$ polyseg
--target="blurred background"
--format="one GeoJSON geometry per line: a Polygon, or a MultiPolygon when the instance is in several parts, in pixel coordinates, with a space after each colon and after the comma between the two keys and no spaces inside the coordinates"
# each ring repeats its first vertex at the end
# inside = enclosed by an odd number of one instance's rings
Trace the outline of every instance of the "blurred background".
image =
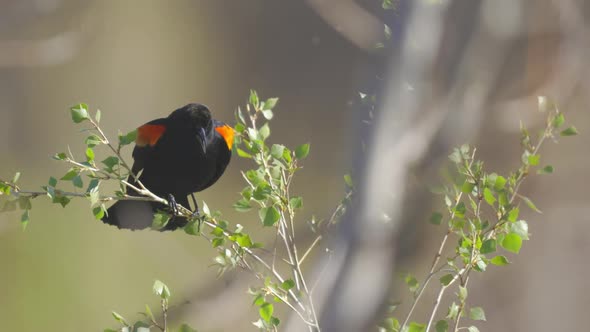
{"type": "MultiPolygon", "coordinates": [[[[295,192],[304,197],[305,207],[300,216],[301,228],[311,216],[327,217],[344,194],[343,174],[350,172],[366,109],[360,104],[358,92],[381,92],[390,52],[395,52],[406,21],[404,1],[393,1],[394,10],[384,10],[380,0],[338,1],[247,1],[211,0],[141,1],[5,0],[0,2],[0,179],[11,179],[16,171],[22,172],[21,187],[33,190],[46,183],[49,176],[60,176],[68,170],[49,156],[69,148],[82,157],[84,134],[70,122],[68,107],[82,101],[103,112],[101,126],[111,138],[192,101],[207,104],[216,118],[232,124],[235,108],[246,103],[249,89],[256,89],[261,97],[281,97],[271,125],[271,141],[293,146],[310,141],[311,153],[296,181],[295,192]],[[391,27],[391,36],[384,31],[384,22],[391,27]]],[[[587,257],[590,252],[590,202],[586,188],[590,163],[588,152],[590,72],[590,4],[585,0],[500,1],[455,1],[425,1],[431,6],[446,6],[440,31],[428,37],[441,39],[432,76],[435,91],[463,89],[477,95],[472,80],[494,76],[476,115],[476,126],[463,127],[461,118],[454,122],[457,144],[467,142],[477,146],[488,168],[503,172],[517,165],[519,159],[518,130],[520,121],[532,128],[543,127],[543,116],[537,113],[536,95],[553,96],[581,135],[545,147],[541,155],[556,168],[554,175],[531,178],[523,188],[544,214],[526,213],[532,236],[509,267],[472,278],[470,301],[486,309],[487,323],[481,325],[481,331],[533,331],[584,330],[586,309],[590,301],[587,257]],[[477,39],[470,33],[476,21],[477,39]],[[480,61],[470,63],[466,53],[480,61]]],[[[150,293],[154,279],[161,279],[172,289],[172,321],[189,323],[200,331],[252,330],[256,311],[246,293],[249,275],[231,273],[219,279],[211,265],[215,252],[206,240],[179,232],[121,231],[93,219],[87,200],[76,200],[65,210],[40,198],[35,200],[28,229],[23,233],[16,213],[0,214],[0,284],[0,321],[6,331],[96,331],[116,326],[110,313],[113,309],[133,321],[146,303],[157,308],[157,298],[150,293]]],[[[411,214],[401,233],[400,265],[420,276],[426,273],[443,231],[425,223],[438,198],[424,193],[418,195],[423,212],[411,214]]],[[[235,157],[219,183],[197,196],[233,222],[246,225],[258,240],[272,239],[274,235],[262,230],[255,214],[239,214],[231,209],[244,185],[239,172],[251,165],[235,157]]],[[[437,176],[424,183],[417,174],[414,187],[436,186],[437,176]]],[[[410,26],[418,37],[421,26],[410,26]]]]}

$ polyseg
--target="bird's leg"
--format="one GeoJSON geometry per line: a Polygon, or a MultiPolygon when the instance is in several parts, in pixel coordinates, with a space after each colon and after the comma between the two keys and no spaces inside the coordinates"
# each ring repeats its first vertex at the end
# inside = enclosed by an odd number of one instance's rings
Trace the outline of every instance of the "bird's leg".
{"type": "Polygon", "coordinates": [[[178,213],[178,206],[174,197],[172,194],[168,194],[167,199],[168,197],[168,204],[172,214],[172,218],[171,218],[170,222],[174,221],[178,213]]]}
{"type": "Polygon", "coordinates": [[[200,213],[197,201],[194,196],[194,193],[191,193],[192,202],[193,202],[195,210],[194,211],[192,216],[195,217],[200,217],[200,213]]]}

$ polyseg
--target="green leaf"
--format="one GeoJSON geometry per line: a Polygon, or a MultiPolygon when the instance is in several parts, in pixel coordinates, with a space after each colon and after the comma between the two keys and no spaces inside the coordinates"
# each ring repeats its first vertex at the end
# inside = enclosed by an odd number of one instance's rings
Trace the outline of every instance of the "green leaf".
{"type": "Polygon", "coordinates": [[[235,203],[234,203],[233,207],[236,211],[241,212],[245,212],[250,210],[251,209],[251,205],[250,204],[247,200],[242,198],[243,199],[241,199],[235,203]]]}
{"type": "Polygon", "coordinates": [[[481,307],[474,307],[470,309],[470,313],[469,315],[471,320],[478,320],[485,321],[486,319],[484,311],[481,307]]]}
{"type": "Polygon", "coordinates": [[[157,295],[161,297],[162,299],[166,299],[170,298],[171,294],[169,289],[167,285],[166,285],[161,281],[156,279],[153,285],[153,292],[157,295]]]}
{"type": "Polygon", "coordinates": [[[519,195],[521,198],[529,208],[536,212],[541,213],[542,213],[531,200],[527,197],[520,195],[519,195]]]}
{"type": "Polygon", "coordinates": [[[156,230],[164,228],[166,226],[170,219],[170,217],[167,213],[163,212],[156,212],[153,218],[151,227],[156,230]]]}
{"type": "Polygon", "coordinates": [[[216,248],[223,245],[225,242],[225,238],[215,238],[211,240],[212,246],[214,248],[216,248]]]}
{"type": "Polygon", "coordinates": [[[292,209],[297,209],[302,208],[303,204],[302,199],[302,197],[298,196],[294,197],[292,197],[289,202],[289,206],[290,205],[292,209]]]}
{"type": "Polygon", "coordinates": [[[252,242],[249,235],[245,234],[236,234],[236,238],[235,241],[238,245],[242,247],[249,248],[252,246],[252,242]]]}
{"type": "Polygon", "coordinates": [[[84,186],[82,178],[78,175],[72,179],[72,181],[73,185],[78,188],[82,188],[84,186]]]}
{"type": "Polygon", "coordinates": [[[259,98],[257,92],[254,90],[250,90],[249,103],[255,107],[256,108],[260,107],[259,106],[259,98]]]}
{"type": "Polygon", "coordinates": [[[272,304],[267,302],[265,302],[260,306],[259,311],[260,317],[266,321],[269,322],[272,316],[274,309],[272,304]]]}
{"type": "Polygon", "coordinates": [[[528,234],[528,225],[526,221],[524,220],[520,220],[513,223],[512,223],[508,226],[511,233],[514,233],[519,235],[523,240],[527,240],[529,239],[528,234]]]}
{"type": "Polygon", "coordinates": [[[16,173],[13,178],[12,183],[15,184],[19,179],[21,175],[21,173],[20,172],[16,172],[16,173]]]}
{"type": "Polygon", "coordinates": [[[270,120],[272,119],[274,115],[272,110],[268,109],[265,109],[261,111],[263,116],[266,120],[270,120]]]}
{"type": "Polygon", "coordinates": [[[280,286],[283,290],[287,291],[291,289],[295,286],[295,282],[291,279],[288,279],[284,281],[280,286]]]}
{"type": "Polygon", "coordinates": [[[463,193],[470,194],[473,190],[475,186],[475,184],[468,181],[465,181],[462,186],[461,190],[463,193]]]}
{"type": "Polygon", "coordinates": [[[92,211],[94,216],[97,220],[101,220],[104,216],[106,211],[105,207],[102,203],[101,205],[94,207],[92,211]]]}
{"type": "Polygon", "coordinates": [[[149,305],[146,304],[145,307],[145,313],[146,317],[153,321],[155,321],[155,318],[151,309],[149,306],[149,305]]]}
{"type": "Polygon", "coordinates": [[[500,191],[504,188],[507,181],[503,176],[498,175],[495,177],[494,186],[494,190],[496,191],[500,191]]]}
{"type": "Polygon", "coordinates": [[[515,222],[517,219],[519,215],[519,209],[520,208],[516,207],[512,209],[511,209],[509,213],[508,214],[508,221],[513,222],[515,222]]]}
{"type": "Polygon", "coordinates": [[[548,165],[544,167],[543,168],[538,170],[537,173],[538,174],[549,174],[553,173],[554,170],[553,166],[549,165],[548,165]]]}
{"type": "Polygon", "coordinates": [[[240,148],[237,148],[236,150],[239,157],[246,158],[247,158],[251,159],[252,157],[253,156],[240,148]]]}
{"type": "Polygon", "coordinates": [[[77,175],[78,176],[79,171],[75,169],[72,168],[60,179],[66,181],[70,181],[74,179],[77,175]]]}
{"type": "Polygon", "coordinates": [[[573,126],[571,126],[564,130],[559,134],[562,136],[573,136],[578,134],[578,133],[577,129],[573,126]]]}
{"type": "Polygon", "coordinates": [[[436,323],[435,328],[436,332],[447,332],[449,326],[447,321],[445,320],[440,320],[436,323]]]}
{"type": "Polygon", "coordinates": [[[286,146],[283,152],[283,158],[289,165],[292,161],[291,152],[286,146]]]}
{"type": "Polygon", "coordinates": [[[95,120],[97,124],[99,124],[101,119],[101,111],[97,109],[95,116],[95,120]]]}
{"type": "Polygon", "coordinates": [[[257,200],[261,201],[266,199],[272,193],[272,189],[268,183],[264,182],[261,182],[256,188],[253,192],[252,197],[256,200],[257,200]]]}
{"type": "Polygon", "coordinates": [[[80,123],[88,119],[89,119],[88,110],[88,105],[83,103],[74,106],[70,108],[71,116],[74,123],[80,123]]]}
{"type": "Polygon", "coordinates": [[[186,324],[183,324],[179,327],[178,332],[197,332],[197,330],[193,328],[186,324]]]}
{"type": "Polygon", "coordinates": [[[442,285],[447,286],[450,284],[454,277],[452,274],[446,274],[439,279],[442,285]]]}
{"type": "Polygon", "coordinates": [[[479,329],[475,326],[472,326],[468,327],[468,332],[479,332],[479,329]]]}
{"type": "Polygon", "coordinates": [[[124,325],[127,326],[129,325],[126,321],[121,315],[114,311],[112,311],[112,316],[113,316],[115,320],[124,325]]]}
{"type": "Polygon", "coordinates": [[[528,158],[528,164],[532,166],[535,166],[539,164],[540,159],[540,155],[529,155],[528,158]]]}
{"type": "Polygon", "coordinates": [[[103,164],[109,168],[111,168],[111,170],[114,166],[119,164],[119,160],[118,157],[114,156],[110,156],[108,157],[102,161],[103,164]]]}
{"type": "Polygon", "coordinates": [[[270,129],[268,123],[265,123],[259,130],[258,132],[260,137],[263,141],[267,139],[270,135],[270,129]]]}
{"type": "Polygon", "coordinates": [[[86,150],[86,157],[88,162],[92,162],[94,160],[95,156],[93,149],[90,147],[89,146],[86,150]]]}
{"type": "Polygon", "coordinates": [[[453,320],[457,317],[459,309],[459,306],[454,302],[452,302],[448,309],[448,313],[446,317],[447,318],[453,320]]]}
{"type": "MultiPolygon", "coordinates": [[[[267,110],[271,110],[275,107],[279,100],[280,99],[275,97],[273,98],[268,98],[264,103],[264,108],[267,110]]],[[[269,118],[268,120],[270,120],[269,118]]]]}
{"type": "Polygon", "coordinates": [[[562,126],[564,124],[565,120],[563,113],[559,113],[554,117],[552,122],[553,128],[557,129],[558,128],[562,126]]]}
{"type": "Polygon", "coordinates": [[[420,324],[415,322],[411,322],[409,325],[408,332],[425,332],[426,330],[426,325],[424,324],[420,324]]]}
{"type": "Polygon", "coordinates": [[[135,129],[124,135],[119,135],[119,144],[122,146],[128,145],[134,142],[136,142],[135,141],[137,137],[137,130],[135,129]]]}
{"type": "Polygon", "coordinates": [[[262,222],[264,226],[268,227],[272,226],[278,221],[280,217],[280,213],[279,212],[274,206],[269,206],[271,207],[260,209],[259,214],[262,222]]]}
{"type": "Polygon", "coordinates": [[[440,225],[442,221],[443,216],[442,214],[438,212],[434,212],[431,216],[429,220],[431,224],[438,225],[440,225]]]}
{"type": "Polygon", "coordinates": [[[283,154],[285,147],[282,145],[277,144],[273,144],[270,152],[271,156],[276,159],[281,159],[283,158],[283,154]]]}
{"type": "Polygon", "coordinates": [[[417,279],[412,275],[411,274],[407,274],[404,279],[405,282],[409,288],[410,292],[411,292],[413,293],[417,291],[419,287],[419,283],[417,279]]]}
{"type": "Polygon", "coordinates": [[[382,8],[386,10],[393,9],[395,9],[395,0],[382,0],[382,8]]]}
{"type": "Polygon", "coordinates": [[[62,152],[63,153],[58,153],[52,157],[54,158],[52,159],[59,160],[64,160],[68,157],[67,156],[66,154],[62,152]]]}
{"type": "Polygon", "coordinates": [[[522,239],[518,234],[512,233],[508,233],[510,234],[506,234],[502,242],[502,247],[508,251],[515,253],[519,253],[520,249],[522,245],[522,239]]]}
{"type": "Polygon", "coordinates": [[[352,180],[352,178],[350,174],[346,174],[345,176],[344,174],[344,181],[348,188],[354,188],[354,184],[352,180]]]}
{"type": "Polygon", "coordinates": [[[494,206],[494,203],[496,203],[496,198],[490,189],[491,188],[484,188],[483,193],[483,197],[486,202],[487,203],[491,206],[494,206]]]}
{"type": "Polygon", "coordinates": [[[29,211],[30,210],[26,209],[21,216],[21,225],[23,229],[24,230],[25,230],[30,220],[29,211]]]}
{"type": "Polygon", "coordinates": [[[309,153],[310,149],[310,145],[308,144],[304,144],[299,146],[295,149],[295,154],[296,158],[301,159],[302,159],[306,158],[309,153]]]}
{"type": "Polygon", "coordinates": [[[460,301],[463,302],[468,296],[468,291],[466,287],[460,286],[459,287],[459,292],[458,296],[460,301]]]}
{"type": "Polygon", "coordinates": [[[84,141],[87,146],[91,148],[96,146],[102,144],[101,140],[97,135],[93,134],[89,136],[84,141]]]}
{"type": "Polygon", "coordinates": [[[502,255],[498,255],[500,256],[496,256],[489,261],[494,265],[498,266],[502,266],[510,264],[510,263],[506,257],[502,255]]]}
{"type": "Polygon", "coordinates": [[[489,240],[485,240],[482,244],[480,251],[482,254],[486,254],[491,253],[496,251],[496,240],[494,239],[487,239],[489,240]]]}

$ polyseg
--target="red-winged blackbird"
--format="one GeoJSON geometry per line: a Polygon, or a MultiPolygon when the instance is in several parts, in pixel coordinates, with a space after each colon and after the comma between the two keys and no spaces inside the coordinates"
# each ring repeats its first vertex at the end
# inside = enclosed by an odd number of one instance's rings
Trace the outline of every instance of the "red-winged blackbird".
{"type": "MultiPolygon", "coordinates": [[[[200,104],[189,104],[174,111],[166,118],[162,118],[151,121],[138,128],[136,143],[133,153],[134,163],[131,171],[136,175],[142,170],[138,180],[149,190],[160,197],[166,198],[188,208],[188,195],[204,190],[215,183],[223,173],[230,160],[234,134],[233,129],[227,125],[212,118],[208,108],[200,104]]],[[[108,210],[102,222],[126,229],[142,229],[152,226],[154,212],[168,208],[162,204],[154,202],[122,200],[115,203],[108,210]]],[[[184,226],[187,222],[186,218],[174,216],[162,230],[171,230],[184,226]]],[[[133,189],[127,187],[127,195],[139,196],[133,189]]],[[[129,176],[129,183],[138,187],[132,176],[129,176]]]]}

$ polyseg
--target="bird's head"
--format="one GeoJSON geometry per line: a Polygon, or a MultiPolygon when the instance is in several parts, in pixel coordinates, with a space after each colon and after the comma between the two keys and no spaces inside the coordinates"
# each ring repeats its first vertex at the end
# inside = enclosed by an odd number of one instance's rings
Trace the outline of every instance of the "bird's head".
{"type": "Polygon", "coordinates": [[[195,133],[204,153],[206,152],[207,146],[212,139],[213,131],[212,129],[213,125],[211,114],[207,106],[196,103],[190,103],[176,110],[169,115],[171,122],[176,124],[195,133]]]}

